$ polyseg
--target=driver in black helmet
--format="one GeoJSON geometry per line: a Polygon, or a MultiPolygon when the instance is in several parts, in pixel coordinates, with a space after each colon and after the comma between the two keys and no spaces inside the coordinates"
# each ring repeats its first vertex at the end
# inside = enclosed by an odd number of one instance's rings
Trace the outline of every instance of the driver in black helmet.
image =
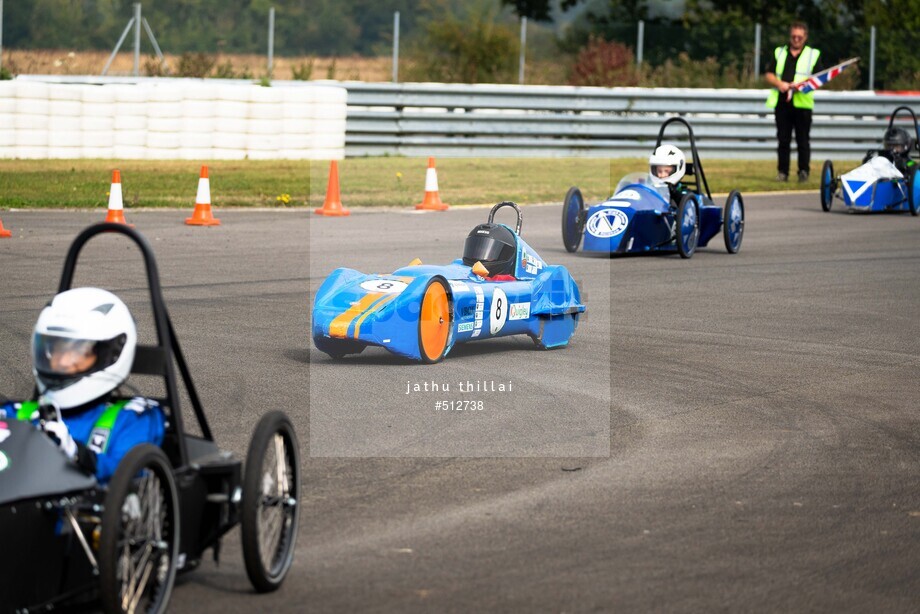
{"type": "Polygon", "coordinates": [[[883,149],[877,150],[870,150],[862,161],[864,163],[877,156],[881,156],[886,158],[893,163],[898,170],[906,177],[909,169],[916,163],[909,157],[911,147],[914,145],[913,140],[910,136],[907,131],[902,128],[893,127],[886,130],[883,139],[883,149]]]}
{"type": "Polygon", "coordinates": [[[485,223],[477,226],[470,232],[465,242],[463,257],[463,264],[473,267],[477,262],[482,264],[489,273],[484,276],[493,281],[513,280],[517,253],[517,243],[514,233],[507,227],[501,224],[485,223]]]}

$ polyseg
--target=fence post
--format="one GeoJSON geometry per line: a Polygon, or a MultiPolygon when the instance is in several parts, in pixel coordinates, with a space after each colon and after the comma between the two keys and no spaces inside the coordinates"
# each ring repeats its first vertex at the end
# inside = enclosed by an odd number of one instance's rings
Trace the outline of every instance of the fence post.
{"type": "Polygon", "coordinates": [[[141,34],[141,3],[134,3],[134,10],[135,13],[134,20],[135,31],[134,36],[134,55],[133,74],[135,77],[139,76],[139,66],[141,34]]]}
{"type": "Polygon", "coordinates": [[[2,68],[2,45],[3,23],[3,0],[0,0],[0,68],[2,68]]]}
{"type": "Polygon", "coordinates": [[[636,54],[637,66],[641,66],[643,60],[644,38],[644,23],[643,19],[638,21],[637,42],[637,50],[636,54]]]}
{"type": "Polygon", "coordinates": [[[275,8],[272,5],[269,10],[268,38],[267,67],[268,75],[271,79],[273,71],[273,57],[274,35],[275,8]]]}
{"type": "Polygon", "coordinates": [[[755,80],[759,78],[760,72],[761,41],[762,27],[760,23],[755,24],[755,45],[754,54],[753,73],[753,77],[755,80]]]}
{"type": "Polygon", "coordinates": [[[520,44],[519,67],[519,84],[524,85],[525,65],[526,34],[527,24],[527,16],[521,16],[520,35],[520,44]]]}
{"type": "Polygon", "coordinates": [[[392,72],[392,79],[393,83],[398,83],[398,71],[399,51],[400,11],[394,11],[393,34],[393,49],[392,72]]]}
{"type": "Polygon", "coordinates": [[[869,81],[868,90],[874,90],[875,68],[876,35],[876,27],[872,25],[870,32],[870,54],[869,77],[869,81]]]}

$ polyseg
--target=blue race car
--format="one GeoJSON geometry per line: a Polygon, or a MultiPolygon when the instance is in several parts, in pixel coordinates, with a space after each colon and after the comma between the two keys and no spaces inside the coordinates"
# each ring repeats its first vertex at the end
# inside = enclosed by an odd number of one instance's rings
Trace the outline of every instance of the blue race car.
{"type": "Polygon", "coordinates": [[[841,199],[849,212],[909,211],[914,216],[920,214],[920,165],[909,156],[912,149],[920,150],[920,132],[916,115],[909,107],[901,106],[894,110],[883,138],[883,149],[868,151],[861,166],[841,176],[835,176],[832,161],[826,159],[821,172],[820,200],[823,211],[830,211],[835,197],[841,199]],[[902,111],[909,114],[913,122],[914,137],[910,136],[906,129],[894,126],[897,115],[902,111]]]}
{"type": "Polygon", "coordinates": [[[567,252],[575,252],[584,238],[583,251],[617,254],[641,252],[678,252],[682,258],[690,258],[698,247],[705,247],[712,238],[722,232],[728,253],[737,253],[740,249],[744,228],[744,203],[739,191],[731,191],[723,208],[714,204],[696,147],[692,127],[681,116],[665,120],[660,129],[655,150],[650,159],[650,173],[632,173],[623,178],[607,201],[587,207],[578,187],[570,188],[563,203],[562,222],[562,239],[567,252]],[[673,123],[684,124],[688,133],[693,159],[686,161],[682,152],[674,146],[662,143],[666,127],[673,123]]]}
{"type": "Polygon", "coordinates": [[[316,348],[334,358],[359,353],[369,345],[380,346],[397,355],[427,363],[439,362],[456,343],[521,334],[529,335],[541,349],[565,347],[574,333],[581,313],[585,311],[577,284],[563,266],[548,265],[520,236],[522,217],[517,204],[503,201],[492,208],[487,223],[476,226],[466,239],[463,257],[445,266],[422,265],[418,259],[388,275],[364,274],[352,269],[340,268],[333,271],[320,287],[314,301],[312,316],[312,336],[316,348]],[[495,214],[501,207],[512,207],[517,213],[516,229],[493,223],[495,214]]]}

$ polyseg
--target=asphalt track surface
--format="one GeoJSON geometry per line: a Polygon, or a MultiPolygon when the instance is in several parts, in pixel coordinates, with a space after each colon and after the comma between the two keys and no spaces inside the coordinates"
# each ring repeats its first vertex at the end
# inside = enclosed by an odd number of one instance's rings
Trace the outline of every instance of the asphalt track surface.
{"type": "MultiPolygon", "coordinates": [[[[549,263],[566,265],[587,294],[588,314],[567,349],[541,353],[526,339],[496,340],[460,348],[434,367],[416,366],[374,349],[336,364],[311,348],[309,295],[336,265],[384,273],[418,258],[443,264],[458,256],[464,235],[487,214],[483,208],[422,215],[391,211],[356,211],[347,219],[315,219],[305,211],[218,211],[221,228],[184,227],[185,211],[128,211],[128,217],[154,244],[172,318],[220,444],[243,455],[256,419],[268,409],[282,408],[294,419],[303,445],[302,518],[294,567],[279,593],[255,596],[246,580],[236,530],[225,539],[219,567],[207,558],[196,572],[180,577],[172,601],[174,612],[763,611],[916,611],[920,592],[920,253],[920,220],[905,214],[865,216],[821,212],[814,194],[749,197],[742,252],[726,255],[719,236],[687,262],[676,256],[595,258],[564,253],[559,236],[560,206],[525,207],[524,237],[549,263]],[[434,412],[433,396],[405,395],[405,383],[475,377],[514,380],[515,393],[482,397],[489,405],[479,414],[434,412]],[[503,411],[519,419],[522,406],[566,435],[539,437],[502,420],[503,411]],[[477,452],[496,431],[508,446],[487,458],[458,458],[450,444],[477,452]],[[337,414],[344,425],[338,439],[311,440],[311,419],[333,421],[337,414]],[[594,429],[600,411],[607,431],[594,429]]],[[[100,218],[100,212],[6,211],[0,217],[17,238],[0,240],[0,394],[29,394],[28,338],[38,312],[56,288],[64,255],[77,230],[100,218]]],[[[87,247],[77,270],[77,284],[99,284],[121,293],[146,326],[138,257],[127,243],[105,237],[87,247]]]]}

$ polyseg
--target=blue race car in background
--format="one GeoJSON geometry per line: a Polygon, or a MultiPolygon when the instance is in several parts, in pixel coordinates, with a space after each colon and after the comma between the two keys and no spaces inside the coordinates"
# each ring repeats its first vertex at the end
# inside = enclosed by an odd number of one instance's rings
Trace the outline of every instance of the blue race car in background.
{"type": "Polygon", "coordinates": [[[626,175],[617,185],[612,196],[607,201],[587,207],[578,187],[570,188],[563,203],[562,222],[562,239],[567,252],[575,252],[584,239],[583,251],[617,254],[643,252],[676,251],[684,258],[690,258],[698,247],[705,247],[713,237],[722,232],[728,253],[737,253],[740,249],[744,228],[744,203],[739,191],[731,191],[723,208],[714,204],[696,147],[693,131],[689,123],[681,117],[673,117],[662,123],[655,148],[661,147],[665,128],[672,123],[684,124],[688,132],[692,157],[686,164],[685,180],[678,193],[673,194],[669,187],[643,172],[626,175]]]}
{"type": "Polygon", "coordinates": [[[427,363],[439,362],[457,343],[526,333],[542,349],[562,347],[567,345],[585,308],[577,285],[565,267],[548,265],[520,236],[522,216],[517,204],[503,201],[492,208],[487,223],[475,227],[466,239],[463,258],[443,266],[423,265],[418,259],[388,275],[364,274],[352,269],[340,268],[333,271],[320,287],[314,301],[312,316],[312,337],[316,348],[334,358],[362,352],[369,345],[380,346],[397,355],[427,363]],[[493,223],[495,214],[501,207],[512,207],[517,213],[516,229],[493,223]]]}
{"type": "Polygon", "coordinates": [[[823,211],[830,211],[835,198],[841,199],[849,212],[909,211],[914,216],[920,214],[920,164],[910,158],[911,150],[920,150],[920,132],[916,115],[910,107],[902,106],[895,109],[891,116],[884,137],[882,150],[870,150],[859,167],[841,176],[835,176],[832,160],[825,160],[821,173],[820,200],[823,211]],[[903,110],[913,121],[913,138],[903,128],[895,127],[896,116],[903,110]]]}

